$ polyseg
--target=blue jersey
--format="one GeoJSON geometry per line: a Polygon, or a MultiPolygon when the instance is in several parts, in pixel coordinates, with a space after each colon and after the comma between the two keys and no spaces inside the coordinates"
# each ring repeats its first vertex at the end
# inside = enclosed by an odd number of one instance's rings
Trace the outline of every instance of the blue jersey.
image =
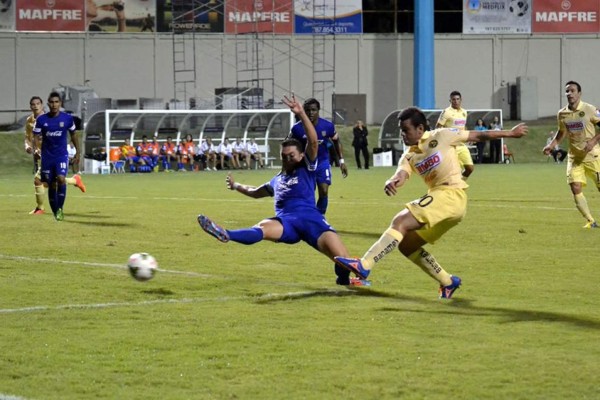
{"type": "Polygon", "coordinates": [[[68,157],[67,145],[70,140],[70,134],[76,130],[75,124],[72,116],[64,112],[59,112],[59,114],[52,117],[47,113],[42,115],[37,118],[33,131],[35,135],[42,135],[42,143],[41,154],[42,160],[50,160],[59,159],[64,157],[68,157]]]}
{"type": "Polygon", "coordinates": [[[315,198],[314,193],[316,185],[316,178],[315,169],[318,161],[311,162],[305,157],[304,162],[290,174],[282,172],[273,177],[268,184],[273,190],[273,194],[275,198],[275,208],[276,216],[286,214],[311,210],[316,211],[315,198]]]}
{"type": "MultiPolygon", "coordinates": [[[[322,118],[319,118],[315,127],[319,143],[318,150],[318,156],[317,158],[320,166],[324,167],[325,165],[329,166],[329,151],[327,145],[330,139],[336,135],[335,127],[333,123],[322,118]]],[[[307,140],[303,124],[300,120],[291,128],[291,137],[300,141],[306,147],[307,140]]]]}

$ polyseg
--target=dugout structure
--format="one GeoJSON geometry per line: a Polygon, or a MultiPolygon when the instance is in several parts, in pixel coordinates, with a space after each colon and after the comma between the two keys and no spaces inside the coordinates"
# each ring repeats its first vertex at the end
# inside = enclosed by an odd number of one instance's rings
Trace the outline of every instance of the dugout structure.
{"type": "MultiPolygon", "coordinates": [[[[379,134],[378,151],[387,151],[391,150],[394,154],[394,164],[396,164],[400,156],[405,150],[398,124],[398,116],[404,110],[400,109],[392,112],[386,116],[381,126],[379,134]]],[[[473,130],[477,120],[480,118],[484,120],[486,126],[490,124],[495,116],[498,116],[501,124],[504,128],[503,114],[501,109],[475,109],[471,110],[467,110],[467,115],[466,130],[473,130]]],[[[427,119],[430,129],[434,129],[437,121],[443,109],[422,109],[427,119]]],[[[468,145],[472,155],[476,155],[476,146],[472,145],[468,145]]],[[[486,142],[484,153],[484,160],[489,151],[489,142],[486,142]]],[[[504,154],[500,150],[500,162],[504,162],[504,154]]],[[[501,138],[501,149],[505,141],[501,138]]]]}
{"type": "MultiPolygon", "coordinates": [[[[219,145],[226,137],[232,141],[238,138],[246,142],[254,138],[259,147],[266,165],[272,166],[278,158],[279,143],[287,137],[295,121],[293,113],[288,109],[222,110],[120,110],[106,110],[94,114],[85,127],[83,145],[85,158],[101,161],[105,167],[111,166],[108,157],[103,160],[99,154],[109,154],[111,148],[120,147],[127,138],[135,148],[145,134],[150,142],[156,136],[158,143],[164,143],[171,136],[174,143],[178,144],[190,133],[196,145],[206,138],[211,138],[214,145],[219,145]]],[[[85,171],[89,173],[98,173],[95,171],[85,171]]]]}

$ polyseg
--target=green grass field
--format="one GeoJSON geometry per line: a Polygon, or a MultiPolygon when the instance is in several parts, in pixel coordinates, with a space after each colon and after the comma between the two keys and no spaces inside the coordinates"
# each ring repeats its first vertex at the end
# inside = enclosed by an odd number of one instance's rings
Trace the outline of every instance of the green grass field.
{"type": "MultiPolygon", "coordinates": [[[[229,228],[247,227],[272,214],[272,201],[251,199],[225,189],[225,173],[84,175],[88,193],[69,187],[63,223],[49,216],[26,215],[35,206],[29,164],[10,164],[5,157],[0,172],[0,218],[2,222],[0,246],[0,398],[11,396],[27,399],[594,399],[598,398],[600,299],[595,279],[598,263],[596,249],[600,232],[581,229],[584,221],[574,207],[565,179],[564,165],[550,163],[479,166],[469,181],[469,211],[464,221],[428,249],[447,270],[462,277],[463,285],[450,302],[437,300],[437,284],[398,253],[389,255],[372,274],[373,288],[353,290],[335,286],[332,263],[304,243],[292,246],[267,242],[249,246],[220,243],[200,230],[195,219],[201,211],[229,228]],[[125,264],[130,253],[146,251],[156,256],[161,269],[153,280],[142,284],[129,277],[125,264]]],[[[394,171],[390,168],[374,168],[368,171],[352,169],[346,180],[335,170],[328,218],[353,254],[360,255],[376,240],[403,203],[422,195],[426,187],[416,178],[393,199],[382,194],[383,183],[394,171]]],[[[235,173],[241,183],[260,184],[268,180],[275,170],[235,173]]],[[[585,190],[592,211],[600,216],[600,195],[590,188],[585,190]]],[[[4,149],[22,148],[0,135],[4,149]]]]}

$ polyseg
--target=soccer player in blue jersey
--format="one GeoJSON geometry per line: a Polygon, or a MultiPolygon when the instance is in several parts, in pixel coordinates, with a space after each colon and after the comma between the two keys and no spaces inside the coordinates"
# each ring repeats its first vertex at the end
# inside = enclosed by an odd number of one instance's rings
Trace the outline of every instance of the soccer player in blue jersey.
{"type": "MultiPolygon", "coordinates": [[[[261,198],[270,196],[275,198],[275,216],[264,219],[251,228],[232,230],[226,230],[202,214],[198,216],[198,222],[204,231],[225,243],[231,241],[249,245],[265,240],[290,244],[304,241],[333,260],[337,256],[347,254],[347,250],[340,238],[315,205],[314,194],[317,167],[318,140],[315,129],[304,108],[293,96],[289,100],[286,96],[283,101],[299,118],[306,131],[307,144],[305,148],[297,139],[286,139],[281,144],[282,171],[266,183],[258,187],[240,184],[229,174],[226,179],[227,188],[253,198],[261,198]]],[[[355,278],[351,283],[348,271],[340,267],[336,267],[337,283],[341,285],[365,285],[369,282],[355,278]]]]}
{"type": "MultiPolygon", "coordinates": [[[[347,177],[348,171],[343,158],[343,149],[333,123],[320,117],[320,105],[319,101],[313,98],[309,98],[304,102],[303,107],[316,132],[318,140],[318,149],[317,182],[318,193],[317,208],[324,216],[328,206],[328,189],[332,182],[328,148],[326,144],[331,140],[339,159],[340,167],[343,178],[347,177]]],[[[288,137],[299,140],[302,144],[306,144],[307,138],[306,132],[303,124],[300,120],[292,128],[288,137]]]]}
{"type": "Polygon", "coordinates": [[[48,102],[49,112],[39,116],[36,120],[33,131],[35,136],[34,150],[41,147],[41,174],[42,182],[48,183],[48,197],[50,205],[56,220],[61,222],[64,218],[63,208],[66,197],[66,177],[69,166],[69,158],[67,144],[71,140],[76,150],[73,160],[75,164],[79,164],[80,151],[79,142],[74,121],[71,115],[61,111],[62,102],[59,93],[53,92],[49,94],[48,102]]]}

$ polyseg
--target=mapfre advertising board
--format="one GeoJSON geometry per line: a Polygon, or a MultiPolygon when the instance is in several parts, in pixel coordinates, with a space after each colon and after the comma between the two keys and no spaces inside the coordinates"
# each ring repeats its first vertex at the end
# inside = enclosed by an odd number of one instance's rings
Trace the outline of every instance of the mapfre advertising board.
{"type": "Polygon", "coordinates": [[[287,34],[293,34],[293,28],[294,6],[292,0],[235,0],[225,2],[225,33],[232,34],[249,33],[253,32],[262,33],[287,34]]]}
{"type": "Polygon", "coordinates": [[[78,32],[85,31],[85,2],[82,0],[16,0],[16,31],[43,31],[66,32],[78,32]]]}
{"type": "Polygon", "coordinates": [[[596,0],[535,0],[534,5],[534,10],[532,18],[532,29],[533,33],[552,33],[556,34],[573,33],[596,33],[600,32],[599,14],[600,10],[600,1],[596,0]]]}

